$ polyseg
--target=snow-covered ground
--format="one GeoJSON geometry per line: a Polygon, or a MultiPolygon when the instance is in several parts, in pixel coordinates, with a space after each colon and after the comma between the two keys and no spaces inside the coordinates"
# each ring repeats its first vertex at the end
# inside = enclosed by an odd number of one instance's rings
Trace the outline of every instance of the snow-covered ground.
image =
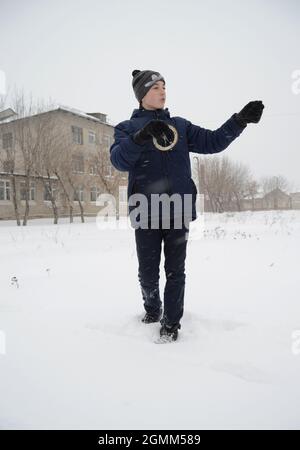
{"type": "MultiPolygon", "coordinates": [[[[185,311],[177,342],[164,345],[153,344],[159,332],[159,323],[144,325],[140,320],[144,312],[137,277],[137,262],[133,229],[100,230],[92,218],[82,225],[78,219],[71,226],[65,219],[55,226],[48,220],[30,221],[28,227],[18,227],[12,222],[0,222],[1,271],[0,326],[0,428],[48,429],[171,429],[300,428],[300,320],[299,269],[300,211],[265,212],[226,214],[207,214],[192,225],[203,225],[204,235],[189,241],[187,249],[185,311]]],[[[162,254],[161,273],[161,297],[165,280],[162,254]]]]}

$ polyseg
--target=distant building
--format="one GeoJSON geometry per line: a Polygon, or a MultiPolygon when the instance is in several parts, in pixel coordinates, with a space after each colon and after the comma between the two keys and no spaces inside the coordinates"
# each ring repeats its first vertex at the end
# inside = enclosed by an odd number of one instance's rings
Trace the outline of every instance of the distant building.
{"type": "MultiPolygon", "coordinates": [[[[270,192],[264,195],[260,192],[252,197],[249,196],[240,200],[240,210],[243,211],[249,210],[253,211],[266,210],[291,209],[300,209],[300,192],[288,194],[279,189],[275,189],[270,192]]],[[[209,212],[216,211],[212,207],[212,205],[209,197],[206,193],[204,196],[204,211],[209,212]]],[[[232,201],[229,203],[222,203],[222,208],[226,211],[238,211],[236,202],[232,201]]]]}
{"type": "Polygon", "coordinates": [[[290,193],[291,203],[291,208],[294,209],[300,209],[300,192],[296,192],[294,193],[290,193]]]}
{"type": "Polygon", "coordinates": [[[291,199],[289,195],[278,188],[277,188],[266,194],[265,195],[262,200],[263,205],[263,209],[291,209],[291,199]]]}
{"type": "Polygon", "coordinates": [[[257,196],[252,199],[243,199],[243,210],[266,210],[289,209],[300,209],[300,192],[290,193],[290,194],[283,192],[281,189],[277,188],[264,195],[257,196]]]}
{"type": "MultiPolygon", "coordinates": [[[[0,219],[15,219],[15,212],[13,198],[13,193],[16,192],[16,199],[21,219],[24,213],[26,195],[28,195],[30,208],[29,213],[29,218],[54,216],[47,186],[51,185],[52,190],[55,194],[59,216],[65,216],[69,214],[67,198],[71,199],[74,209],[74,215],[79,215],[79,199],[83,207],[85,215],[95,215],[101,207],[96,206],[96,199],[100,192],[106,192],[109,185],[111,186],[113,177],[118,175],[118,183],[121,187],[122,204],[126,202],[124,193],[127,187],[127,175],[116,172],[109,160],[109,150],[114,138],[114,128],[111,124],[107,123],[106,114],[98,113],[85,113],[72,108],[60,106],[54,109],[30,116],[0,123],[0,219]],[[24,154],[21,150],[20,140],[16,136],[23,123],[29,129],[37,128],[37,122],[42,119],[47,122],[52,121],[57,127],[58,145],[62,156],[68,152],[72,155],[72,187],[65,176],[64,183],[65,192],[55,173],[45,174],[37,174],[34,170],[30,175],[29,191],[25,188],[26,172],[25,174],[24,154]],[[99,154],[103,154],[102,161],[99,161],[99,154]]],[[[121,211],[126,211],[126,203],[121,211]]],[[[25,142],[24,146],[34,144],[25,142]]]]}

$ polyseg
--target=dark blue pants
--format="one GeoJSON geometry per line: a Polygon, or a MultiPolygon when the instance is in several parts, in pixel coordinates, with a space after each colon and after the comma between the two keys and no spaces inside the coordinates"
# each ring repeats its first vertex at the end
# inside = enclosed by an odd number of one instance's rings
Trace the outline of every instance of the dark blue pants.
{"type": "Polygon", "coordinates": [[[162,304],[159,291],[160,264],[162,241],[164,244],[164,254],[165,260],[164,267],[166,275],[166,283],[164,293],[164,311],[163,320],[167,325],[179,324],[183,315],[184,307],[185,273],[185,263],[188,234],[189,228],[184,226],[180,229],[175,229],[171,223],[171,229],[163,229],[160,224],[160,229],[145,229],[139,228],[135,229],[136,247],[139,265],[138,270],[138,276],[141,288],[145,311],[153,315],[158,315],[162,304]]]}

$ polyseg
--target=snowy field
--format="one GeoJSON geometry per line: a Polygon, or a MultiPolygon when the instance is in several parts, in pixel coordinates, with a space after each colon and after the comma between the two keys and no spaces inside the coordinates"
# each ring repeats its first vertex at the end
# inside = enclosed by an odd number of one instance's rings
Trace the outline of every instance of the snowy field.
{"type": "MultiPolygon", "coordinates": [[[[48,220],[30,221],[28,227],[17,227],[14,222],[0,222],[1,271],[0,326],[0,428],[5,429],[214,429],[253,429],[300,428],[300,300],[299,289],[300,211],[273,211],[267,212],[225,214],[205,214],[203,224],[201,217],[192,226],[205,230],[201,236],[190,240],[187,247],[185,310],[178,342],[158,346],[154,342],[159,333],[159,324],[142,324],[143,306],[137,278],[137,262],[133,229],[99,230],[91,217],[82,225],[77,218],[72,226],[64,219],[57,226],[48,220]]],[[[162,253],[161,274],[161,297],[165,281],[162,253]]]]}

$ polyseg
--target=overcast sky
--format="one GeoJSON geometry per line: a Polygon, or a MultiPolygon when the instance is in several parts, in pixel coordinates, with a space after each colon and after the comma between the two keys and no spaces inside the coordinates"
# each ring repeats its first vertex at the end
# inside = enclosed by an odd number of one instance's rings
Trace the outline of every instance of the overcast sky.
{"type": "Polygon", "coordinates": [[[248,165],[256,177],[280,174],[287,177],[296,191],[300,189],[300,2],[296,0],[259,0],[237,1],[162,0],[158,2],[147,0],[26,0],[0,0],[0,68],[5,74],[7,88],[22,88],[36,98],[49,100],[88,112],[101,112],[106,114],[113,125],[129,118],[138,104],[133,94],[131,73],[134,69],[158,71],[166,78],[167,105],[172,116],[181,116],[205,128],[216,129],[251,100],[262,100],[266,106],[260,124],[252,124],[221,154],[248,165]]]}

